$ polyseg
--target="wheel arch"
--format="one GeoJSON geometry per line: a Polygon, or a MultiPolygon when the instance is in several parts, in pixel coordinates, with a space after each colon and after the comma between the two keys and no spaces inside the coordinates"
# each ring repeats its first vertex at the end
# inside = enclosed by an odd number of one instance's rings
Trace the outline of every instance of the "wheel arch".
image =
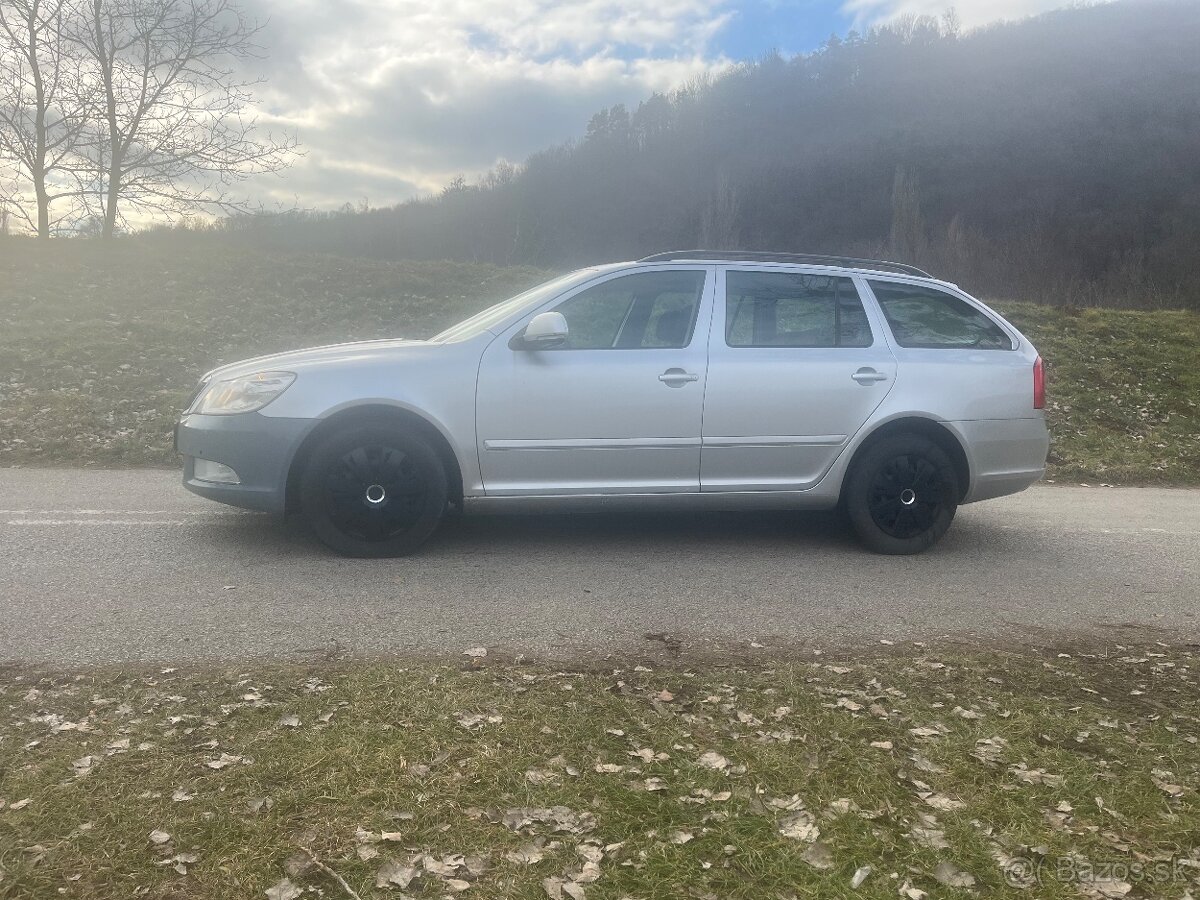
{"type": "Polygon", "coordinates": [[[415,432],[426,438],[437,453],[446,471],[450,501],[461,509],[463,493],[462,468],[449,440],[440,428],[428,418],[408,408],[385,403],[369,402],[342,408],[323,418],[304,438],[294,454],[288,468],[285,490],[285,511],[292,512],[299,508],[299,482],[304,468],[314,448],[325,436],[338,429],[343,429],[356,424],[393,424],[415,432]]]}
{"type": "Polygon", "coordinates": [[[846,486],[855,476],[855,468],[864,453],[872,446],[879,441],[898,434],[917,434],[930,440],[946,452],[952,462],[959,484],[959,503],[969,495],[971,482],[971,466],[966,450],[960,438],[946,425],[934,419],[921,416],[908,415],[883,422],[859,442],[846,469],[839,493],[839,504],[845,493],[846,486]]]}

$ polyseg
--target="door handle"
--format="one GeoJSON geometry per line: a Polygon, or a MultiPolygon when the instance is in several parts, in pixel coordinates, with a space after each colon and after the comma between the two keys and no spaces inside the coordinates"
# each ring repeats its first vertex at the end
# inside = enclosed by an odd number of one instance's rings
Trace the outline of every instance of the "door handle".
{"type": "Polygon", "coordinates": [[[856,371],[851,377],[860,384],[865,385],[886,380],[888,376],[869,367],[864,367],[856,371]]]}
{"type": "Polygon", "coordinates": [[[671,387],[680,387],[689,382],[694,382],[699,380],[699,375],[694,373],[689,373],[680,368],[671,368],[658,376],[658,380],[666,384],[671,387]]]}

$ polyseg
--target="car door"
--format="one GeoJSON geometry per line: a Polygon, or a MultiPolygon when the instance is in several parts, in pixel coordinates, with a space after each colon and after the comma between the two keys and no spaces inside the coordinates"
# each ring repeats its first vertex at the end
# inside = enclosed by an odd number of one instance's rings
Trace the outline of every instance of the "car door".
{"type": "Polygon", "coordinates": [[[804,490],[819,482],[843,448],[890,391],[896,376],[896,360],[884,340],[874,309],[864,305],[853,277],[821,271],[747,266],[721,269],[710,336],[709,369],[704,414],[701,483],[703,491],[754,490],[804,490]]]}
{"type": "Polygon", "coordinates": [[[688,492],[699,491],[701,423],[706,372],[707,336],[715,279],[713,266],[676,266],[620,272],[590,283],[536,309],[497,337],[481,357],[476,402],[477,441],[485,492],[490,495],[688,492]],[[534,314],[553,310],[562,313],[568,325],[567,341],[550,349],[524,349],[515,341],[534,314]]]}

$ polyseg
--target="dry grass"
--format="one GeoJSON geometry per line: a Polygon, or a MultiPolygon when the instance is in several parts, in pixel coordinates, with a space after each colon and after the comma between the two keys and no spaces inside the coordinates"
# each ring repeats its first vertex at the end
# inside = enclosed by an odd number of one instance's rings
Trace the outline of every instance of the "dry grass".
{"type": "Polygon", "coordinates": [[[563,672],[513,664],[423,663],[67,674],[11,672],[0,684],[0,895],[8,898],[235,898],[303,896],[532,898],[550,896],[609,898],[907,897],[968,895],[1184,897],[1200,875],[1200,711],[1195,652],[1161,647],[1111,647],[1103,654],[939,653],[913,644],[872,657],[833,661],[819,655],[766,668],[629,669],[563,672]],[[1027,860],[1041,883],[1032,891],[1015,881],[1027,860]],[[867,865],[871,872],[856,890],[850,880],[867,865]],[[377,886],[383,872],[408,886],[377,886]]]}

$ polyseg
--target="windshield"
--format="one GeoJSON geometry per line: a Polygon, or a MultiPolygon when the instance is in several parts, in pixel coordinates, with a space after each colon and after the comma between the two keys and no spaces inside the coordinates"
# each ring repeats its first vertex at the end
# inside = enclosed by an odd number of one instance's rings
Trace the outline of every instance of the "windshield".
{"type": "Polygon", "coordinates": [[[430,338],[430,342],[455,342],[469,339],[499,324],[525,307],[534,305],[589,278],[597,272],[597,268],[588,268],[569,273],[538,285],[520,294],[489,307],[469,318],[430,338]]]}

